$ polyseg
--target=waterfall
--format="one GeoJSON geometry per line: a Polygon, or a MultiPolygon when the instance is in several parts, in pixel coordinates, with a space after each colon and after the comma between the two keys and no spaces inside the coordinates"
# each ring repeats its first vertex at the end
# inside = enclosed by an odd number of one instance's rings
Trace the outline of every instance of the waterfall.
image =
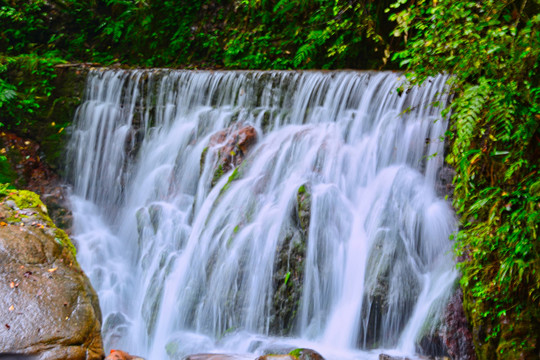
{"type": "Polygon", "coordinates": [[[448,102],[445,75],[427,80],[425,85],[398,92],[397,87],[407,88],[402,75],[388,72],[290,72],[136,70],[92,70],[88,77],[84,100],[76,114],[67,155],[78,259],[98,292],[104,317],[103,332],[106,348],[120,348],[150,359],[180,359],[189,353],[214,352],[260,354],[282,348],[312,347],[329,359],[374,359],[381,350],[414,356],[422,337],[433,335],[440,328],[440,318],[456,278],[449,237],[456,227],[452,207],[435,191],[444,151],[443,137],[448,123],[440,111],[448,102]]]}

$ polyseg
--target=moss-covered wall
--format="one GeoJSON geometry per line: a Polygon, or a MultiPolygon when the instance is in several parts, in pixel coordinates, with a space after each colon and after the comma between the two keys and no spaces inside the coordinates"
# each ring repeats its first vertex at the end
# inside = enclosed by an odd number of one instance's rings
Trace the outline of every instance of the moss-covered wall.
{"type": "Polygon", "coordinates": [[[17,99],[16,105],[0,114],[0,120],[4,125],[3,129],[14,133],[22,137],[34,140],[40,144],[40,159],[52,168],[58,170],[63,168],[61,155],[65,146],[66,134],[66,129],[71,123],[77,107],[81,103],[85,85],[88,67],[81,64],[43,64],[37,63],[32,66],[27,63],[19,62],[8,63],[8,69],[4,77],[16,87],[17,99]]]}

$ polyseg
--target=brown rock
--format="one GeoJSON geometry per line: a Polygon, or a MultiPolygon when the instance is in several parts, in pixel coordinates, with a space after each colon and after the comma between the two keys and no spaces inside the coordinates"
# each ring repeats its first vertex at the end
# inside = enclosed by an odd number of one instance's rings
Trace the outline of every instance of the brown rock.
{"type": "Polygon", "coordinates": [[[130,354],[121,350],[111,350],[109,355],[104,359],[107,360],[143,360],[143,359],[137,356],[130,355],[130,354]]]}
{"type": "Polygon", "coordinates": [[[294,351],[290,353],[298,353],[297,358],[300,360],[324,360],[324,359],[321,354],[320,354],[314,350],[310,349],[301,349],[298,351],[294,351]]]}
{"type": "Polygon", "coordinates": [[[0,202],[0,281],[0,318],[3,324],[0,328],[0,353],[15,353],[40,356],[40,360],[96,360],[104,358],[100,331],[101,325],[101,315],[97,296],[89,281],[80,268],[75,258],[73,245],[61,230],[56,229],[44,211],[45,207],[33,193],[20,191],[12,193],[12,200],[8,200],[11,206],[6,205],[6,198],[0,202]]]}
{"type": "Polygon", "coordinates": [[[448,353],[453,360],[476,360],[476,355],[474,347],[473,339],[463,307],[463,293],[461,288],[458,288],[450,300],[445,313],[445,323],[446,329],[443,335],[444,342],[446,346],[448,353]]]}
{"type": "Polygon", "coordinates": [[[237,167],[241,164],[250,148],[257,142],[257,134],[255,128],[249,125],[246,126],[240,127],[234,126],[218,132],[211,136],[209,143],[209,148],[214,148],[217,150],[219,171],[220,175],[214,178],[213,185],[221,175],[229,171],[234,167],[237,167]]]}

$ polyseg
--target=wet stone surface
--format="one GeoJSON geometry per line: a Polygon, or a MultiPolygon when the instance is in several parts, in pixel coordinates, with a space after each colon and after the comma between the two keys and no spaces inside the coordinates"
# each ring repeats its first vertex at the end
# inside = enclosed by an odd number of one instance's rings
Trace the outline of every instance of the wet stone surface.
{"type": "Polygon", "coordinates": [[[213,187],[222,175],[237,167],[243,162],[249,151],[256,142],[258,137],[255,128],[249,125],[236,125],[216,133],[210,138],[208,147],[202,154],[201,164],[204,164],[205,157],[210,149],[217,152],[217,163],[212,182],[213,187]]]}
{"type": "Polygon", "coordinates": [[[2,322],[0,329],[0,353],[13,353],[29,355],[39,355],[40,360],[91,360],[104,358],[100,331],[101,325],[101,315],[97,295],[75,259],[75,249],[64,232],[56,228],[48,216],[46,208],[35,194],[27,191],[12,191],[0,203],[0,294],[0,318],[2,322]]]}

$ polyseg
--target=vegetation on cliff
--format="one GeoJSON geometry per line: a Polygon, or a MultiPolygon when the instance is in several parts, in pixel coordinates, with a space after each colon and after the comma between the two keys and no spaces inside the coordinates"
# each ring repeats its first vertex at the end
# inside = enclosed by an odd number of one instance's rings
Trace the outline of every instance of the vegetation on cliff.
{"type": "Polygon", "coordinates": [[[540,179],[538,175],[540,154],[540,89],[539,84],[540,18],[538,1],[463,1],[441,0],[436,2],[417,1],[415,6],[406,6],[392,16],[398,23],[395,32],[408,42],[406,48],[393,56],[407,65],[410,78],[419,83],[434,73],[449,72],[455,75],[452,85],[454,99],[450,109],[452,126],[448,134],[452,145],[446,161],[456,168],[454,205],[462,219],[462,228],[457,235],[456,247],[462,262],[460,266],[463,276],[461,282],[465,298],[464,306],[473,327],[473,335],[479,359],[503,359],[534,358],[540,343],[540,247],[538,227],[540,220],[540,179]]]}
{"type": "MultiPolygon", "coordinates": [[[[352,0],[240,0],[177,2],[170,0],[0,0],[0,18],[4,26],[0,31],[0,121],[11,130],[35,133],[35,124],[43,124],[43,116],[34,116],[38,109],[48,109],[54,96],[55,65],[67,61],[99,62],[106,65],[116,63],[138,66],[277,69],[343,68],[406,69],[412,82],[418,83],[439,72],[453,73],[451,88],[455,98],[451,106],[450,151],[446,161],[456,168],[454,204],[462,220],[462,227],[456,238],[456,249],[460,258],[466,311],[473,326],[476,349],[480,358],[531,358],[540,344],[540,257],[538,230],[540,221],[539,132],[540,112],[539,58],[540,50],[540,0],[461,1],[449,0],[352,0]]],[[[59,132],[69,120],[53,121],[49,118],[47,125],[52,135],[59,132]]]]}

